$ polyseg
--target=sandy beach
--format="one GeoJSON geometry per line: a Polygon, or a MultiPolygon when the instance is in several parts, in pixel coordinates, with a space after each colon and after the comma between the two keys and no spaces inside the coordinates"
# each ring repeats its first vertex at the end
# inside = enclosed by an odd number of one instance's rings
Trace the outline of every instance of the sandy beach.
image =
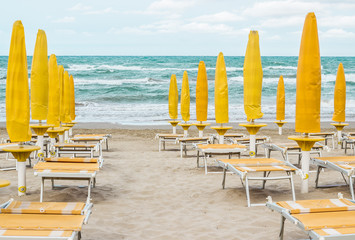
{"type": "MultiPolygon", "coordinates": [[[[203,168],[196,168],[196,151],[189,151],[188,156],[180,159],[178,145],[167,145],[168,151],[158,152],[158,142],[154,138],[156,133],[170,132],[170,130],[153,128],[147,129],[141,129],[130,127],[123,129],[83,129],[79,126],[74,129],[74,133],[112,133],[112,138],[109,142],[110,147],[108,152],[104,151],[104,165],[97,177],[97,184],[92,193],[93,213],[88,224],[83,227],[83,239],[268,239],[277,239],[280,221],[280,216],[265,207],[255,207],[247,208],[245,192],[238,177],[231,174],[227,176],[226,189],[221,188],[222,174],[213,174],[205,175],[203,168]]],[[[15,171],[4,171],[1,178],[8,179],[12,182],[11,186],[1,189],[0,201],[4,202],[10,198],[33,201],[39,201],[40,185],[40,178],[33,176],[33,168],[27,168],[28,195],[20,198],[16,194],[17,176],[15,171]]],[[[291,192],[287,181],[269,181],[264,190],[259,189],[262,184],[251,182],[251,198],[254,203],[261,203],[266,201],[266,197],[271,195],[274,201],[291,200],[291,192]]],[[[86,201],[87,189],[74,187],[76,183],[58,182],[64,184],[74,184],[69,188],[51,190],[50,183],[48,180],[45,187],[45,201],[86,201]]],[[[350,196],[348,187],[342,187],[319,189],[314,188],[315,173],[310,178],[310,192],[306,194],[300,194],[300,176],[295,176],[296,199],[336,198],[338,192],[342,192],[346,198],[350,196]]],[[[295,133],[290,129],[285,129],[283,136],[276,135],[276,128],[269,124],[268,128],[260,131],[259,135],[271,136],[272,142],[279,143],[287,141],[287,136],[295,133]]],[[[321,176],[320,184],[333,183],[342,183],[342,179],[339,173],[326,170],[321,176]]],[[[285,239],[306,238],[306,235],[290,223],[286,223],[285,239]]],[[[335,150],[330,152],[323,151],[324,156],[343,155],[344,150],[335,150]]],[[[11,161],[6,162],[3,156],[1,166],[10,166],[15,163],[11,161]]],[[[272,156],[281,160],[281,154],[273,152],[272,156]]],[[[244,129],[238,127],[234,132],[246,133],[244,129]]],[[[258,156],[263,157],[263,152],[260,147],[258,156]]],[[[190,135],[196,135],[197,131],[193,128],[190,135]]],[[[291,162],[298,163],[295,155],[291,162]]],[[[1,137],[5,137],[5,132],[3,128],[1,137]]],[[[206,134],[215,133],[207,129],[206,134]]],[[[334,131],[326,128],[322,131],[334,131]]],[[[355,129],[346,128],[347,132],[355,129]]]]}

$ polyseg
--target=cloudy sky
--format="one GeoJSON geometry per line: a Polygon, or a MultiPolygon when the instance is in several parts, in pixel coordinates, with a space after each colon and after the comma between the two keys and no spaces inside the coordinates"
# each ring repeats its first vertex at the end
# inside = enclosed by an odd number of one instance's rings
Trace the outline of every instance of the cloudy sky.
{"type": "Polygon", "coordinates": [[[225,55],[244,55],[249,31],[253,29],[259,31],[262,56],[293,56],[298,55],[299,47],[304,19],[308,12],[313,11],[317,15],[321,52],[321,56],[355,56],[355,0],[320,0],[316,1],[298,0],[286,0],[282,1],[272,0],[131,0],[99,0],[83,0],[79,1],[69,0],[56,1],[40,0],[34,1],[19,0],[15,1],[2,1],[0,12],[0,55],[8,55],[12,25],[15,20],[22,20],[25,30],[27,51],[28,55],[32,55],[38,28],[46,31],[48,41],[49,53],[54,53],[58,55],[217,55],[219,51],[223,51],[225,55]]]}

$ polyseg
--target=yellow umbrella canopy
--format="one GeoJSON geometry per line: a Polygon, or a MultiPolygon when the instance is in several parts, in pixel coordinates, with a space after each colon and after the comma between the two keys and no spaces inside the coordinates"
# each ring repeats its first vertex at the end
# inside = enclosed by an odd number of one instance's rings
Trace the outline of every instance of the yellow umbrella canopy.
{"type": "Polygon", "coordinates": [[[64,105],[64,67],[61,65],[59,65],[58,68],[59,84],[60,88],[59,93],[60,97],[59,106],[60,112],[59,110],[60,116],[60,122],[64,122],[65,118],[64,105]]]}
{"type": "Polygon", "coordinates": [[[66,123],[70,123],[71,122],[70,113],[70,106],[71,98],[70,85],[69,74],[66,70],[64,73],[63,86],[63,106],[64,119],[62,122],[66,123]]]}
{"type": "Polygon", "coordinates": [[[321,87],[321,64],[316,17],[314,13],[308,13],[305,20],[302,36],[298,62],[296,90],[296,108],[295,131],[298,132],[305,133],[320,132],[320,109],[321,87]]]}
{"type": "Polygon", "coordinates": [[[197,121],[201,122],[203,121],[207,121],[208,101],[208,82],[205,64],[203,61],[200,61],[198,70],[196,86],[196,113],[197,121]]]}
{"type": "Polygon", "coordinates": [[[48,105],[48,109],[47,124],[51,124],[55,126],[56,127],[60,126],[60,85],[58,69],[56,57],[53,53],[49,59],[49,82],[48,105]]]}
{"type": "Polygon", "coordinates": [[[220,52],[217,58],[215,76],[215,113],[216,123],[228,123],[229,121],[228,110],[228,86],[226,68],[223,54],[224,53],[220,52]]]}
{"type": "Polygon", "coordinates": [[[247,116],[247,120],[249,121],[260,118],[264,115],[261,111],[261,104],[262,84],[263,74],[261,60],[259,42],[259,36],[257,31],[250,31],[249,36],[245,57],[244,64],[243,72],[244,78],[244,109],[247,116]]]}
{"type": "Polygon", "coordinates": [[[171,119],[177,119],[178,117],[178,90],[176,76],[175,74],[172,74],[171,77],[169,91],[169,115],[171,119]]]}
{"type": "Polygon", "coordinates": [[[69,78],[70,82],[70,117],[72,121],[75,120],[76,116],[75,111],[75,91],[74,80],[72,75],[71,74],[69,78]]]}
{"type": "Polygon", "coordinates": [[[276,120],[280,120],[280,121],[285,119],[285,92],[283,76],[281,75],[279,79],[277,90],[276,107],[276,120]]]}
{"type": "Polygon", "coordinates": [[[30,116],[29,88],[28,83],[28,76],[27,61],[24,28],[21,21],[16,21],[13,25],[9,55],[8,62],[6,89],[6,126],[9,137],[12,142],[20,142],[29,141],[31,138],[31,131],[29,126],[30,116]]]}
{"type": "Polygon", "coordinates": [[[345,122],[345,116],[346,96],[346,83],[343,65],[344,64],[340,63],[338,68],[334,92],[334,112],[332,120],[338,122],[345,122]]]}
{"type": "Polygon", "coordinates": [[[37,120],[43,120],[47,119],[48,109],[48,65],[47,42],[46,33],[42,30],[38,30],[36,42],[32,61],[31,74],[31,107],[32,119],[37,120]]]}
{"type": "Polygon", "coordinates": [[[188,75],[186,71],[184,71],[182,84],[181,95],[181,112],[182,118],[185,122],[189,121],[190,117],[190,92],[189,88],[188,75]]]}

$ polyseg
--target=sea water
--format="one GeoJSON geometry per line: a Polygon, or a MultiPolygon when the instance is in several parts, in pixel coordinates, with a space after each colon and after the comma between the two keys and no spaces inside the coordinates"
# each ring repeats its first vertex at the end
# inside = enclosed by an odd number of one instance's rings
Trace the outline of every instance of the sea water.
{"type": "MultiPolygon", "coordinates": [[[[168,117],[168,93],[171,74],[176,74],[180,93],[183,72],[187,71],[189,79],[191,100],[190,111],[192,121],[196,119],[195,104],[196,80],[199,61],[204,61],[207,69],[209,98],[208,121],[213,122],[214,118],[214,76],[217,56],[58,56],[57,60],[74,78],[75,85],[77,122],[109,122],[123,124],[166,124],[168,117]]],[[[286,112],[286,121],[294,121],[296,88],[296,77],[298,57],[275,57],[262,57],[263,77],[262,110],[264,114],[262,121],[267,122],[275,120],[277,86],[280,75],[283,75],[285,84],[286,112]]],[[[322,83],[321,116],[322,121],[330,121],[333,113],[333,93],[337,70],[339,63],[343,62],[347,84],[347,103],[346,108],[348,121],[355,121],[355,57],[322,57],[321,61],[322,69],[322,83]]],[[[241,122],[246,120],[243,105],[243,69],[244,57],[238,56],[226,56],[225,60],[227,72],[229,91],[229,116],[230,122],[241,122]]],[[[0,121],[5,121],[5,98],[7,57],[3,55],[0,59],[0,121]]],[[[29,79],[32,58],[28,56],[28,63],[29,79]]]]}

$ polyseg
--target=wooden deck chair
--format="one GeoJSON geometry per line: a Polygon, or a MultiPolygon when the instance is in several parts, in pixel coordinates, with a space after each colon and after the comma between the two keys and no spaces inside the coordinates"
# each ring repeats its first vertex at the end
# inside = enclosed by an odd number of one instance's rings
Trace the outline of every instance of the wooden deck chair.
{"type": "MultiPolygon", "coordinates": [[[[201,152],[204,160],[205,173],[206,175],[209,173],[214,173],[208,171],[207,158],[216,155],[228,155],[229,159],[231,156],[237,154],[240,158],[240,153],[244,151],[248,148],[244,145],[236,144],[196,144],[195,147],[197,151],[197,167],[199,168],[200,167],[199,160],[200,154],[201,152]]],[[[216,172],[219,173],[221,172],[216,172]]]]}
{"type": "Polygon", "coordinates": [[[262,188],[264,189],[267,180],[288,180],[290,181],[292,196],[293,200],[295,200],[295,193],[293,179],[293,173],[300,170],[288,162],[274,159],[272,158],[247,158],[245,159],[224,159],[218,160],[218,163],[224,170],[222,185],[223,189],[225,188],[226,173],[229,172],[236,174],[240,177],[242,184],[245,188],[247,201],[247,207],[264,205],[266,204],[251,204],[250,200],[249,187],[249,180],[262,180],[263,182],[262,188]],[[272,172],[286,173],[284,176],[270,176],[271,171],[272,172]],[[259,176],[251,175],[255,173],[263,173],[263,176],[259,176]]]}
{"type": "Polygon", "coordinates": [[[47,161],[45,162],[38,162],[34,167],[35,172],[34,173],[35,176],[39,176],[41,179],[41,188],[40,201],[43,202],[44,188],[44,181],[48,179],[52,181],[52,188],[54,188],[54,180],[84,180],[88,181],[88,192],[87,201],[89,204],[91,197],[91,187],[95,186],[96,176],[100,166],[98,162],[89,162],[91,163],[83,162],[65,162],[47,161]]]}
{"type": "Polygon", "coordinates": [[[82,225],[87,223],[92,210],[92,203],[85,204],[80,202],[33,202],[17,201],[10,199],[9,201],[1,205],[0,206],[0,239],[43,239],[50,240],[59,239],[72,240],[81,238],[82,225]]]}
{"type": "Polygon", "coordinates": [[[355,178],[355,156],[341,156],[337,157],[326,157],[312,158],[311,161],[318,166],[317,172],[316,183],[316,187],[333,187],[337,185],[319,186],[319,178],[321,171],[322,168],[326,168],[337,171],[337,172],[341,173],[342,176],[345,182],[349,187],[352,199],[355,200],[353,184],[353,178],[355,178]]]}
{"type": "Polygon", "coordinates": [[[279,239],[282,240],[284,236],[284,225],[286,219],[304,231],[311,239],[320,240],[346,240],[355,239],[355,203],[350,200],[342,198],[341,193],[339,199],[302,200],[300,201],[292,201],[272,202],[271,197],[269,197],[269,201],[265,204],[268,208],[281,214],[281,224],[280,228],[279,239]]]}

